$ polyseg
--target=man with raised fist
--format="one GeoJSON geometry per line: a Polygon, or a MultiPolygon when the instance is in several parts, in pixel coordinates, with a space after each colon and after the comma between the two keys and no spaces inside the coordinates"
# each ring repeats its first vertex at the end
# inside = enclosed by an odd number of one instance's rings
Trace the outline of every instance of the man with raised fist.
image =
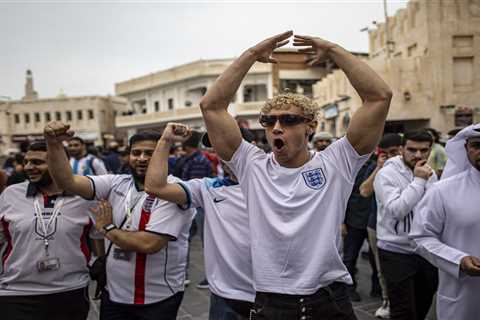
{"type": "MultiPolygon", "coordinates": [[[[148,169],[145,185],[147,192],[165,200],[173,202],[179,205],[193,208],[200,207],[205,210],[205,216],[204,251],[206,274],[211,294],[209,320],[235,320],[248,319],[252,308],[255,295],[253,280],[250,247],[250,236],[246,203],[236,177],[227,166],[222,165],[225,174],[225,178],[200,178],[175,182],[167,182],[168,170],[167,161],[170,148],[174,143],[182,142],[188,139],[190,130],[183,124],[169,123],[158,143],[148,169]]],[[[242,129],[242,136],[248,141],[253,141],[253,135],[247,129],[242,129]]],[[[202,143],[207,147],[211,147],[208,135],[204,135],[202,143]]]]}
{"type": "Polygon", "coordinates": [[[183,285],[188,244],[187,238],[192,216],[192,211],[182,211],[177,205],[157,199],[144,192],[144,181],[148,165],[160,135],[154,132],[140,132],[130,137],[130,160],[131,174],[123,175],[81,176],[72,174],[62,143],[74,134],[67,125],[59,122],[51,122],[45,127],[44,134],[48,144],[48,163],[55,182],[68,192],[79,195],[86,199],[95,199],[102,200],[98,208],[93,211],[96,222],[96,228],[103,233],[107,241],[106,268],[107,284],[101,300],[100,319],[105,320],[122,318],[161,319],[175,320],[183,295],[183,285]]]}

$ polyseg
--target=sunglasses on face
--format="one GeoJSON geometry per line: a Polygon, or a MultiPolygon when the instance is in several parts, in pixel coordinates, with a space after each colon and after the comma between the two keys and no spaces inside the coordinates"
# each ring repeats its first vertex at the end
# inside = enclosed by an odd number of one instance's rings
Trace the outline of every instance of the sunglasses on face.
{"type": "Polygon", "coordinates": [[[284,114],[280,115],[261,115],[259,119],[260,124],[264,127],[271,127],[275,126],[276,122],[279,121],[282,126],[292,126],[312,121],[312,118],[305,117],[300,115],[290,114],[284,114]]]}

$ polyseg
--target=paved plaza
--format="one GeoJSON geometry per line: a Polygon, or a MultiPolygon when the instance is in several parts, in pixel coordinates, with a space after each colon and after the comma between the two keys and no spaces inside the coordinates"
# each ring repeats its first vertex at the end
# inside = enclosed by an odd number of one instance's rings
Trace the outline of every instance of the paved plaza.
{"type": "MultiPolygon", "coordinates": [[[[200,241],[198,236],[195,236],[191,245],[191,259],[189,269],[189,275],[192,282],[185,290],[185,294],[177,320],[208,320],[209,295],[209,290],[205,289],[198,289],[194,286],[204,278],[204,267],[202,250],[200,241]]],[[[372,298],[369,296],[370,288],[370,268],[367,260],[359,258],[358,265],[358,291],[363,301],[354,303],[355,310],[358,320],[372,320],[376,318],[373,315],[375,311],[381,304],[380,298],[372,298]]],[[[90,315],[88,320],[94,320],[98,319],[98,303],[92,303],[90,315]]],[[[427,320],[434,320],[434,316],[430,316],[427,320]]],[[[90,288],[92,293],[93,288],[90,288]]]]}

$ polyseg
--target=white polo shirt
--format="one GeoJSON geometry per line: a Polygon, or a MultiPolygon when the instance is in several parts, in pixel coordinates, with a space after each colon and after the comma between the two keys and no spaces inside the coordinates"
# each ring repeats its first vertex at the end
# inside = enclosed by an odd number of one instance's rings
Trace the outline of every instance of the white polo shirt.
{"type": "Polygon", "coordinates": [[[69,291],[85,287],[89,281],[87,264],[90,258],[90,254],[86,241],[86,236],[90,233],[91,238],[103,238],[99,234],[94,232],[93,224],[86,212],[96,203],[85,200],[77,196],[42,196],[33,185],[28,182],[24,182],[7,187],[0,196],[0,246],[6,243],[6,248],[2,257],[3,271],[0,275],[0,296],[41,295],[69,291]],[[47,224],[52,214],[56,203],[63,199],[63,204],[60,208],[58,215],[52,221],[47,233],[49,244],[49,257],[58,259],[60,265],[59,269],[40,272],[37,268],[37,262],[45,259],[44,234],[34,208],[34,201],[36,197],[39,201],[42,217],[47,224]]]}
{"type": "MultiPolygon", "coordinates": [[[[117,246],[113,245],[110,254],[107,259],[107,287],[110,299],[118,303],[143,305],[161,301],[184,289],[184,284],[188,244],[188,238],[191,221],[193,217],[193,210],[183,211],[177,205],[149,196],[143,191],[137,191],[132,175],[104,175],[100,176],[90,176],[95,193],[96,199],[107,199],[113,207],[113,223],[119,227],[126,215],[126,201],[131,202],[129,207],[133,207],[130,223],[126,222],[122,229],[133,231],[145,231],[169,236],[173,238],[166,247],[154,254],[145,254],[132,252],[129,260],[121,260],[114,258],[113,253],[117,246]],[[126,198],[131,188],[131,200],[126,198]]],[[[177,181],[173,177],[169,177],[169,181],[173,182],[177,181]]],[[[110,243],[107,239],[106,244],[106,249],[110,243]]]]}
{"type": "Polygon", "coordinates": [[[194,208],[199,207],[205,208],[204,252],[206,273],[209,284],[210,291],[219,296],[225,298],[253,302],[255,298],[255,291],[253,285],[253,275],[250,248],[250,236],[247,209],[245,199],[239,185],[227,179],[210,178],[194,179],[179,183],[187,192],[189,200],[189,206],[194,208]]]}
{"type": "Polygon", "coordinates": [[[345,137],[335,142],[322,152],[313,153],[310,161],[298,168],[288,168],[280,166],[276,161],[272,153],[268,154],[250,143],[243,141],[228,164],[238,178],[247,201],[251,238],[252,257],[255,289],[261,292],[306,295],[311,294],[335,281],[353,283],[339,254],[337,242],[339,236],[340,226],[344,219],[347,201],[351,193],[357,172],[370,155],[360,156],[345,137]]]}

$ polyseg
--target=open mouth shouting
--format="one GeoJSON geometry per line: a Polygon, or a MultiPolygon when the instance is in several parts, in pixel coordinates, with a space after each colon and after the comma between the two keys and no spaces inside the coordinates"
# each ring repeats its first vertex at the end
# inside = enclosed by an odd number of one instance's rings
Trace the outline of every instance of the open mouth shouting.
{"type": "Polygon", "coordinates": [[[283,139],[279,138],[275,138],[273,141],[273,151],[276,153],[281,153],[285,148],[285,143],[283,139]]]}

